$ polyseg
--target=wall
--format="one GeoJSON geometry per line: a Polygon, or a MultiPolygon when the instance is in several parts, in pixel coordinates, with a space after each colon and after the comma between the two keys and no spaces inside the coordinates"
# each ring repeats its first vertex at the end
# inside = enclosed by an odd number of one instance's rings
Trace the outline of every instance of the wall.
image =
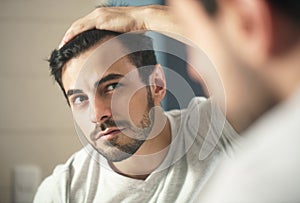
{"type": "Polygon", "coordinates": [[[75,151],[82,146],[74,131],[71,115],[60,90],[49,76],[48,65],[45,60],[49,57],[50,52],[57,46],[63,34],[72,22],[79,17],[93,10],[95,1],[71,0],[60,1],[56,0],[0,0],[0,96],[1,100],[0,111],[0,203],[12,202],[12,186],[11,182],[12,176],[12,170],[16,165],[29,164],[33,164],[37,165],[42,169],[42,179],[51,173],[55,165],[62,163],[75,151]]]}

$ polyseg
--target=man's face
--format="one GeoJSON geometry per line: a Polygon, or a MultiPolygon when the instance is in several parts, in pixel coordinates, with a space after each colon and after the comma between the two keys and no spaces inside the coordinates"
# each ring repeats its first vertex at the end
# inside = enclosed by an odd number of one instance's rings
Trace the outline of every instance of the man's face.
{"type": "Polygon", "coordinates": [[[217,74],[213,75],[207,74],[210,67],[204,67],[201,74],[213,96],[219,100],[223,98],[221,92],[217,89],[215,84],[217,77],[221,79],[226,99],[226,114],[227,118],[239,132],[243,130],[263,113],[276,103],[277,92],[271,82],[270,73],[274,72],[266,66],[270,58],[270,41],[271,35],[267,12],[267,6],[265,1],[249,1],[245,0],[237,1],[217,1],[218,5],[217,12],[214,16],[210,16],[205,9],[200,0],[168,0],[185,31],[185,35],[200,48],[197,50],[193,49],[189,50],[190,61],[198,67],[204,66],[200,49],[209,57],[210,61],[214,64],[217,74]]]}
{"type": "MultiPolygon", "coordinates": [[[[67,94],[75,121],[91,145],[100,153],[110,161],[120,161],[129,157],[137,151],[147,138],[152,126],[149,111],[154,105],[151,94],[150,88],[145,86],[140,78],[136,67],[131,63],[127,57],[123,57],[108,68],[104,65],[98,64],[94,67],[84,65],[95,48],[93,48],[70,60],[65,66],[62,75],[62,81],[67,94]]],[[[99,55],[98,59],[103,57],[99,55]]]]}

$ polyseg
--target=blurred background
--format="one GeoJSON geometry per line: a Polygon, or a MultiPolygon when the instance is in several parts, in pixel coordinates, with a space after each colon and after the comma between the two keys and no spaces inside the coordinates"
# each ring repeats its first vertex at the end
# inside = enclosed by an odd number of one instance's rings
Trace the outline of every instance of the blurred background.
{"type": "MultiPolygon", "coordinates": [[[[36,188],[45,177],[50,175],[57,164],[64,163],[71,155],[82,147],[74,129],[71,113],[59,88],[49,74],[47,59],[51,51],[57,47],[66,30],[74,20],[90,12],[101,2],[93,0],[66,0],[62,1],[56,0],[49,1],[43,0],[0,0],[0,96],[1,100],[0,111],[0,203],[19,202],[31,202],[36,188]]],[[[171,67],[176,66],[181,75],[186,75],[183,62],[170,56],[159,56],[161,64],[171,67]]],[[[164,3],[159,0],[128,0],[126,1],[112,1],[112,3],[120,3],[130,5],[139,5],[153,3],[164,3]]],[[[170,94],[164,103],[165,109],[176,108],[176,100],[170,94]]],[[[202,94],[192,81],[191,84],[198,90],[197,95],[202,94]]],[[[184,96],[186,103],[190,100],[189,96],[184,96]]],[[[185,92],[177,87],[179,91],[185,92]]],[[[179,47],[183,46],[179,43],[179,47]]]]}
{"type": "Polygon", "coordinates": [[[62,163],[74,152],[79,149],[81,145],[75,133],[70,112],[58,87],[49,76],[48,63],[44,60],[49,57],[50,52],[58,45],[64,33],[73,21],[91,11],[95,5],[95,1],[69,0],[60,1],[56,0],[49,1],[45,0],[0,0],[0,93],[1,97],[0,116],[0,203],[19,202],[27,202],[29,198],[27,193],[31,192],[38,181],[51,173],[55,165],[62,163]],[[14,199],[14,181],[19,182],[18,191],[23,193],[19,199],[14,199]]]}

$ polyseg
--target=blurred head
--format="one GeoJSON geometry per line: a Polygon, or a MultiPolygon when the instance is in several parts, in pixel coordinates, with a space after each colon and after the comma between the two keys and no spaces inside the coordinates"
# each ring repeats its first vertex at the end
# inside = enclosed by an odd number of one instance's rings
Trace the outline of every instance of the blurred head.
{"type": "MultiPolygon", "coordinates": [[[[238,131],[242,131],[265,112],[279,102],[289,97],[300,84],[299,56],[300,42],[300,5],[299,1],[289,0],[168,0],[181,21],[187,36],[203,50],[213,62],[222,80],[225,90],[226,97],[227,117],[238,131]]],[[[214,83],[214,78],[205,78],[207,84],[214,83]]],[[[191,53],[191,60],[197,60],[197,54],[191,53]]]]}
{"type": "Polygon", "coordinates": [[[110,161],[121,161],[129,157],[139,149],[148,137],[154,124],[154,113],[150,113],[153,107],[159,105],[165,94],[165,82],[163,72],[161,68],[157,63],[152,46],[151,39],[142,34],[132,34],[127,37],[125,42],[123,38],[119,38],[110,43],[110,40],[122,33],[119,33],[101,30],[91,30],[80,34],[60,49],[52,52],[49,62],[50,62],[51,73],[60,86],[71,108],[76,123],[91,145],[99,152],[110,161]],[[147,50],[131,53],[130,49],[132,44],[144,47],[147,50]],[[127,50],[130,54],[123,56],[122,50],[127,50]],[[102,44],[108,44],[105,49],[101,49],[102,44]],[[115,57],[116,60],[108,62],[115,57]]]}

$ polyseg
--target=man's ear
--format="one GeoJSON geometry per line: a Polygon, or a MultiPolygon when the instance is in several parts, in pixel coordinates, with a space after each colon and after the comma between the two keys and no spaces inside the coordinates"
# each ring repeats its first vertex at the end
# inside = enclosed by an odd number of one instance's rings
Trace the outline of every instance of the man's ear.
{"type": "Polygon", "coordinates": [[[272,52],[272,45],[273,37],[272,28],[273,24],[272,19],[272,11],[267,1],[261,0],[225,0],[223,1],[218,1],[219,5],[218,17],[217,17],[219,25],[221,28],[221,34],[229,44],[228,45],[241,59],[245,61],[249,64],[251,64],[255,67],[259,67],[262,62],[263,64],[272,52]]]}
{"type": "Polygon", "coordinates": [[[166,93],[166,82],[164,72],[160,64],[156,64],[158,65],[155,65],[154,69],[149,79],[150,79],[150,84],[153,98],[155,105],[159,105],[160,103],[163,99],[166,93]]]}

